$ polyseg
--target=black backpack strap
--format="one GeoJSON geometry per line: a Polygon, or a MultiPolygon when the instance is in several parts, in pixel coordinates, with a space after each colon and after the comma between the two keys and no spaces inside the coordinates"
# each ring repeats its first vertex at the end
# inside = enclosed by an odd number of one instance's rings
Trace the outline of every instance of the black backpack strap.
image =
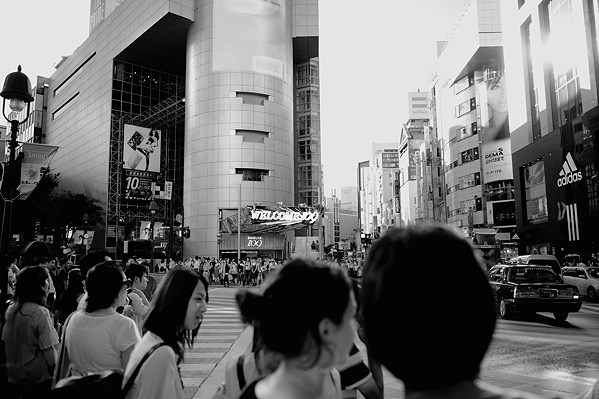
{"type": "Polygon", "coordinates": [[[240,391],[242,391],[246,384],[246,382],[243,369],[244,361],[244,355],[242,355],[238,357],[236,367],[239,385],[240,391]]]}
{"type": "Polygon", "coordinates": [[[122,397],[124,398],[127,394],[131,388],[143,364],[153,353],[157,349],[162,346],[166,346],[166,343],[162,342],[155,345],[147,352],[138,364],[129,378],[126,383],[122,390],[122,397]]]}

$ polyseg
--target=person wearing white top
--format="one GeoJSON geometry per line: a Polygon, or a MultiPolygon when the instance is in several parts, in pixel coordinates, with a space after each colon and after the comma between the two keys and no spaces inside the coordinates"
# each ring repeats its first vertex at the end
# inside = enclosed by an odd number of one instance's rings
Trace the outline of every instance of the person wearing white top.
{"type": "Polygon", "coordinates": [[[140,341],[140,336],[134,321],[116,312],[116,308],[126,303],[128,283],[123,272],[115,261],[105,261],[91,268],[87,275],[86,284],[88,297],[83,311],[74,312],[65,323],[64,345],[65,349],[62,363],[57,368],[54,378],[55,383],[61,379],[67,377],[70,370],[73,375],[82,375],[87,373],[108,370],[124,370],[135,345],[140,341]]]}
{"type": "Polygon", "coordinates": [[[133,311],[132,319],[136,322],[140,333],[143,319],[146,315],[150,307],[150,303],[143,292],[146,288],[148,280],[148,275],[146,267],[136,263],[131,263],[125,272],[126,276],[130,280],[132,285],[128,293],[129,303],[133,311]]]}
{"type": "Polygon", "coordinates": [[[192,268],[176,267],[168,272],[162,281],[155,295],[143,324],[145,333],[140,343],[135,346],[125,372],[123,380],[123,387],[127,383],[134,370],[150,349],[160,342],[165,344],[154,351],[142,366],[126,397],[128,399],[159,399],[163,398],[176,399],[184,399],[184,389],[178,366],[183,362],[185,345],[191,346],[207,308],[208,296],[208,281],[192,268]]]}

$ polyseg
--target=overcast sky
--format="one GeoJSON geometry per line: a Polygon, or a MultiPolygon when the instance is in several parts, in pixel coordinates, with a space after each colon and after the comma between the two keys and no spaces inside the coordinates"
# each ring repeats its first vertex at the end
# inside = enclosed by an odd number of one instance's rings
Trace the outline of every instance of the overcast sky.
{"type": "MultiPolygon", "coordinates": [[[[372,142],[397,142],[399,135],[400,127],[407,119],[407,95],[408,91],[427,90],[430,71],[434,63],[437,41],[447,39],[460,20],[470,0],[319,0],[320,36],[322,156],[325,180],[325,195],[330,196],[332,190],[347,186],[355,186],[357,163],[369,159],[372,142]]],[[[1,80],[19,64],[34,84],[36,75],[50,76],[62,55],[70,55],[88,37],[90,1],[86,0],[0,0],[0,12],[5,40],[0,61],[0,76],[1,80]]]]}

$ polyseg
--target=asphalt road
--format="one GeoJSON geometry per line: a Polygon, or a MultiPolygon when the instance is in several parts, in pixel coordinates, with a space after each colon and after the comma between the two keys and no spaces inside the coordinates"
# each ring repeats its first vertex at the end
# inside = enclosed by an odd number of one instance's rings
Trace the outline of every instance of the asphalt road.
{"type": "Polygon", "coordinates": [[[498,320],[494,339],[483,363],[483,373],[489,371],[507,373],[518,376],[537,377],[548,380],[553,380],[553,384],[559,388],[559,384],[563,383],[564,397],[570,397],[566,392],[574,393],[573,385],[579,385],[582,390],[592,384],[599,375],[599,304],[584,301],[580,312],[570,314],[566,322],[557,322],[551,313],[539,313],[526,317],[517,317],[512,320],[498,320]]]}

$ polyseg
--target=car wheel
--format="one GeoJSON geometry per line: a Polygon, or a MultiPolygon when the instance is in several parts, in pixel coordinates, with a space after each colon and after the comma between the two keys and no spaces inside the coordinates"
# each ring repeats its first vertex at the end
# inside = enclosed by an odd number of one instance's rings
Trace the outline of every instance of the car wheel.
{"type": "Polygon", "coordinates": [[[566,321],[566,320],[568,317],[568,312],[553,312],[554,316],[554,317],[556,320],[561,322],[566,321]]]}
{"type": "Polygon", "coordinates": [[[593,287],[589,287],[587,290],[587,295],[589,300],[593,302],[596,302],[597,300],[597,294],[594,288],[593,287]]]}
{"type": "Polygon", "coordinates": [[[507,302],[503,299],[501,299],[499,303],[499,314],[501,318],[507,320],[511,318],[512,313],[508,307],[507,302]]]}

